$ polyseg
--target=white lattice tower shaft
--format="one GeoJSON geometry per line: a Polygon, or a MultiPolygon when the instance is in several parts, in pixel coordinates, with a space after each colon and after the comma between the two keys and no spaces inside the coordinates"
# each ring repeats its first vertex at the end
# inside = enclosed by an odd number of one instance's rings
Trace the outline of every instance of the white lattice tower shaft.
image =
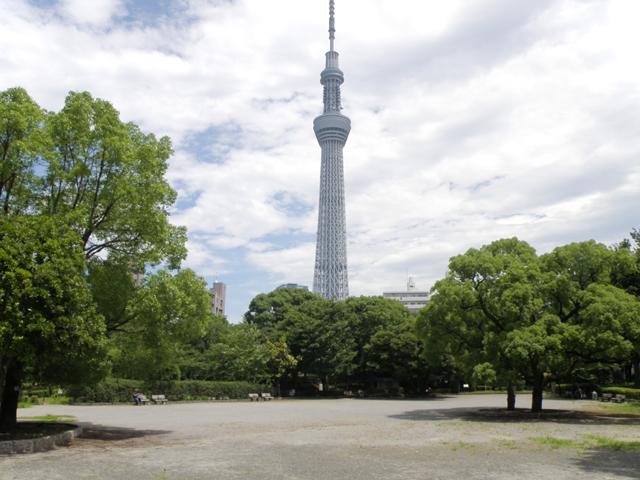
{"type": "Polygon", "coordinates": [[[330,0],[330,15],[329,26],[330,50],[326,54],[326,66],[321,75],[321,83],[324,88],[324,113],[314,120],[314,130],[322,151],[318,226],[313,291],[326,298],[339,300],[348,297],[348,278],[346,240],[346,228],[343,157],[343,148],[346,143],[351,127],[349,118],[341,114],[341,86],[344,81],[344,74],[339,68],[338,54],[334,49],[335,30],[334,1],[330,0]]]}

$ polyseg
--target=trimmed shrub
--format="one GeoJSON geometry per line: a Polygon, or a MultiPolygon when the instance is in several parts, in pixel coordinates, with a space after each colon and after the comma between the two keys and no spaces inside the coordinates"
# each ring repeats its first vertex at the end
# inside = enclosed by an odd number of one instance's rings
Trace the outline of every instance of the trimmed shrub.
{"type": "Polygon", "coordinates": [[[601,393],[620,394],[625,395],[627,399],[633,399],[640,400],[640,389],[636,388],[616,387],[605,387],[601,388],[601,393]]]}
{"type": "Polygon", "coordinates": [[[262,385],[241,381],[234,382],[230,381],[204,381],[187,380],[183,381],[178,381],[157,385],[155,393],[163,393],[171,400],[204,400],[214,398],[225,398],[234,399],[247,398],[249,393],[271,392],[270,387],[266,387],[262,385]]]}
{"type": "Polygon", "coordinates": [[[569,398],[580,398],[580,394],[584,395],[587,398],[591,398],[591,395],[594,390],[600,394],[601,390],[598,386],[592,383],[571,383],[569,384],[554,384],[552,388],[552,392],[560,397],[569,398]]]}
{"type": "Polygon", "coordinates": [[[225,381],[178,381],[147,384],[138,380],[108,378],[96,385],[90,386],[72,387],[68,388],[68,394],[74,402],[87,403],[127,403],[132,401],[132,392],[137,391],[145,393],[149,399],[152,394],[163,394],[171,401],[195,400],[207,400],[213,398],[223,398],[236,399],[247,398],[249,393],[271,392],[270,387],[241,381],[237,382],[225,381]]]}
{"type": "Polygon", "coordinates": [[[132,393],[135,391],[144,391],[144,385],[142,381],[134,380],[108,378],[95,385],[70,386],[67,392],[74,402],[85,403],[107,403],[132,402],[132,393]]]}

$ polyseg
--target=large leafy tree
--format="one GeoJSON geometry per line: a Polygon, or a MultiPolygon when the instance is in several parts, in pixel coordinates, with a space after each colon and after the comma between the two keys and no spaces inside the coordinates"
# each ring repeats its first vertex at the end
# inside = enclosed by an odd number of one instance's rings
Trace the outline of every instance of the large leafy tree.
{"type": "MultiPolygon", "coordinates": [[[[469,375],[477,364],[490,363],[498,374],[509,381],[508,408],[515,408],[514,381],[522,374],[536,377],[541,396],[540,372],[544,373],[544,365],[539,362],[532,363],[533,371],[517,372],[513,357],[505,349],[505,343],[510,332],[536,323],[540,320],[543,303],[540,292],[541,274],[535,252],[529,245],[516,239],[504,239],[478,249],[471,249],[464,254],[451,258],[447,276],[434,285],[434,292],[428,306],[419,313],[418,328],[425,342],[425,350],[431,364],[448,357],[456,369],[469,375]]],[[[541,362],[549,356],[541,355],[541,362]]]]}
{"type": "MultiPolygon", "coordinates": [[[[91,292],[100,312],[107,320],[108,332],[112,335],[127,328],[133,319],[137,319],[137,329],[149,329],[147,339],[154,334],[154,325],[141,323],[139,311],[143,305],[152,310],[149,303],[129,304],[135,298],[137,302],[148,290],[138,293],[141,284],[133,280],[133,274],[142,274],[145,265],[163,263],[170,268],[176,268],[185,255],[186,230],[169,224],[169,210],[176,196],[164,177],[167,169],[167,161],[172,152],[170,139],[142,132],[135,124],[121,122],[118,113],[109,102],[94,98],[87,92],[69,94],[61,111],[46,113],[20,87],[0,92],[0,217],[13,218],[17,215],[30,215],[34,222],[65,224],[80,238],[74,245],[90,263],[91,292]]],[[[37,360],[44,366],[48,357],[37,360]]],[[[47,296],[42,303],[52,300],[47,296]]],[[[166,302],[161,307],[169,308],[166,302]]]]}
{"type": "Polygon", "coordinates": [[[169,137],[156,138],[153,134],[145,134],[135,124],[122,122],[117,111],[109,102],[94,98],[87,92],[71,92],[67,97],[62,111],[47,115],[46,131],[49,144],[47,171],[42,180],[41,207],[46,214],[65,214],[74,219],[73,224],[82,238],[84,251],[87,258],[108,254],[113,257],[122,258],[132,266],[140,267],[144,263],[168,262],[170,266],[177,267],[185,254],[185,229],[171,225],[168,219],[169,209],[177,196],[164,177],[167,169],[167,159],[173,154],[169,137]]]}
{"type": "Polygon", "coordinates": [[[315,297],[296,308],[288,310],[283,321],[278,326],[278,334],[284,337],[292,353],[298,360],[298,373],[318,375],[326,386],[329,382],[329,377],[341,377],[347,379],[352,373],[355,366],[354,361],[356,354],[355,342],[349,328],[350,314],[344,302],[333,302],[319,297],[315,297]]]}
{"type": "Polygon", "coordinates": [[[422,344],[417,337],[414,317],[410,316],[383,326],[372,334],[363,348],[366,361],[365,366],[367,373],[375,377],[385,377],[397,379],[403,387],[415,391],[422,391],[424,386],[424,377],[427,367],[422,356],[422,344]]]}
{"type": "MultiPolygon", "coordinates": [[[[636,297],[640,302],[640,230],[634,228],[630,235],[631,239],[625,239],[619,244],[613,247],[613,251],[615,252],[613,269],[612,270],[612,284],[623,289],[628,293],[636,297]]],[[[640,387],[640,341],[636,343],[632,358],[631,363],[634,374],[634,380],[635,386],[640,387]]]]}
{"type": "MultiPolygon", "coordinates": [[[[347,299],[345,303],[346,314],[342,317],[348,319],[348,326],[350,335],[354,343],[353,375],[365,379],[388,373],[380,370],[378,361],[372,358],[384,353],[376,351],[378,346],[385,349],[381,331],[389,332],[394,331],[398,333],[413,329],[412,315],[400,302],[380,297],[368,297],[362,296],[347,299]],[[376,339],[372,344],[372,338],[378,334],[376,339]],[[375,363],[379,367],[369,368],[375,363]]],[[[411,348],[415,354],[415,348],[411,348]]]]}
{"type": "Polygon", "coordinates": [[[0,407],[0,427],[6,431],[15,425],[19,389],[25,375],[53,382],[68,383],[87,381],[102,375],[105,343],[103,318],[96,312],[83,274],[85,266],[81,238],[73,231],[56,219],[44,216],[33,218],[15,216],[9,219],[0,219],[0,388],[2,392],[0,407]]]}
{"type": "Polygon", "coordinates": [[[43,146],[44,138],[42,127],[44,112],[29,96],[23,88],[11,88],[0,93],[0,216],[14,214],[28,209],[34,185],[34,166],[44,150],[43,146]]]}
{"type": "Polygon", "coordinates": [[[184,347],[191,342],[204,336],[211,320],[210,297],[206,287],[206,282],[189,269],[184,269],[173,275],[164,270],[146,277],[143,284],[126,304],[123,315],[127,320],[126,324],[116,321],[120,325],[115,332],[113,337],[116,348],[114,371],[127,377],[151,381],[170,380],[180,377],[179,359],[184,347]]]}
{"type": "MultiPolygon", "coordinates": [[[[419,320],[427,351],[432,354],[447,353],[457,357],[468,372],[476,365],[489,363],[500,377],[511,379],[523,377],[533,386],[532,410],[541,411],[543,388],[550,375],[566,376],[595,363],[619,361],[631,354],[638,326],[637,303],[634,298],[610,284],[612,253],[605,246],[592,241],[567,245],[541,257],[527,244],[516,239],[507,239],[494,242],[451,259],[447,277],[436,283],[431,303],[422,312],[419,320]]],[[[513,409],[514,400],[511,396],[508,406],[513,409]]]]}
{"type": "Polygon", "coordinates": [[[267,294],[258,294],[250,303],[248,311],[244,314],[244,322],[255,325],[263,330],[271,331],[283,320],[288,312],[296,309],[306,302],[315,298],[317,296],[307,290],[303,289],[281,288],[273,291],[267,294]]]}

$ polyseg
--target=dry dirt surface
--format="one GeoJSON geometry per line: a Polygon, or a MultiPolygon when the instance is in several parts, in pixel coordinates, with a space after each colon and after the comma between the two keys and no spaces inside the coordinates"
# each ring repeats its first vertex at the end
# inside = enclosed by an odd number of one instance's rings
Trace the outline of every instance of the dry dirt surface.
{"type": "MultiPolygon", "coordinates": [[[[640,418],[610,417],[584,412],[594,402],[545,400],[545,408],[552,410],[539,418],[524,411],[506,415],[503,409],[505,398],[501,395],[462,395],[424,400],[277,400],[263,403],[237,402],[187,403],[159,406],[44,406],[18,412],[26,416],[51,414],[74,416],[85,425],[85,434],[70,447],[44,453],[0,457],[0,479],[137,479],[348,479],[567,479],[640,479],[640,448],[624,443],[609,446],[606,441],[640,442],[640,418]]],[[[531,397],[519,396],[518,407],[527,407],[531,397]]]]}

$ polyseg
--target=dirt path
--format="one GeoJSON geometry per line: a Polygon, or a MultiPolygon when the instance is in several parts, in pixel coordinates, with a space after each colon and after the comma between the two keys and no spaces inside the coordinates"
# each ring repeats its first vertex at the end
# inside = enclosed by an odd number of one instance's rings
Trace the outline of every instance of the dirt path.
{"type": "MultiPolygon", "coordinates": [[[[32,408],[19,413],[28,416],[46,414],[71,415],[87,423],[85,438],[77,440],[72,447],[40,454],[0,458],[0,479],[174,479],[244,479],[256,476],[262,479],[481,479],[640,479],[640,449],[616,449],[603,445],[604,440],[640,441],[640,419],[622,419],[579,413],[589,402],[545,401],[545,408],[559,410],[540,419],[518,414],[505,418],[501,409],[505,398],[495,395],[468,395],[422,401],[396,400],[289,400],[264,403],[228,402],[139,407],[127,406],[57,406],[32,408]]],[[[527,405],[529,398],[519,398],[519,407],[527,405]]]]}

